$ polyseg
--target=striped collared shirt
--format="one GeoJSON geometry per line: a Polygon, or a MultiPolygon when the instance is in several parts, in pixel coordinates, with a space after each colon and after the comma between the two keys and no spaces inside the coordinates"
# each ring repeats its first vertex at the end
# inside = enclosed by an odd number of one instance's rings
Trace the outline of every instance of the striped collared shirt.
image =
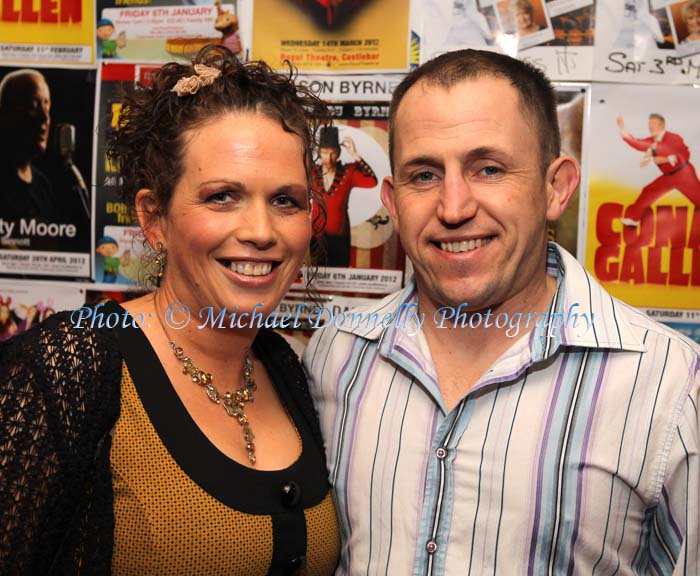
{"type": "Polygon", "coordinates": [[[538,575],[543,574],[699,574],[699,423],[700,349],[695,344],[608,295],[570,254],[550,244],[547,271],[559,280],[547,321],[540,317],[528,335],[517,339],[449,413],[445,411],[428,345],[418,326],[415,287],[411,282],[405,289],[331,327],[318,330],[303,355],[325,438],[330,479],[335,489],[344,543],[338,574],[538,575]]]}

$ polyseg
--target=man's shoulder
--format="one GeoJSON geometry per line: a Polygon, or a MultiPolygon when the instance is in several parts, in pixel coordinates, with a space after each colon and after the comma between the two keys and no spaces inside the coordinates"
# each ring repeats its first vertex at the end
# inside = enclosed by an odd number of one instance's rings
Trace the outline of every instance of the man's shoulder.
{"type": "Polygon", "coordinates": [[[688,337],[651,317],[644,311],[633,307],[614,297],[611,297],[616,304],[616,308],[622,317],[627,323],[638,335],[642,339],[646,338],[648,342],[650,338],[658,340],[667,340],[670,347],[677,347],[685,352],[689,358],[695,357],[700,363],[700,345],[688,337]]]}
{"type": "Polygon", "coordinates": [[[573,344],[583,344],[589,347],[626,350],[631,351],[642,351],[648,348],[649,339],[668,339],[670,346],[679,347],[685,350],[687,354],[697,357],[700,353],[700,346],[685,336],[650,317],[643,311],[633,307],[610,294],[583,266],[574,256],[559,246],[554,245],[564,270],[564,288],[569,304],[576,303],[577,307],[573,311],[584,310],[594,317],[592,329],[579,338],[576,332],[566,325],[568,336],[573,344]]]}
{"type": "Polygon", "coordinates": [[[666,131],[662,140],[663,141],[673,141],[678,142],[678,141],[682,142],[683,140],[682,136],[680,134],[668,131],[666,131]]]}

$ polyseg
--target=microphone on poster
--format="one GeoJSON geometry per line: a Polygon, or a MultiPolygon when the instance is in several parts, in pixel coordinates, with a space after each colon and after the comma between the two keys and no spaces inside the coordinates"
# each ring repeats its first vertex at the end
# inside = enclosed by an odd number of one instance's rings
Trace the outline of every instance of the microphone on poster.
{"type": "Polygon", "coordinates": [[[75,180],[72,189],[78,196],[87,217],[90,218],[89,192],[85,182],[79,170],[73,161],[73,154],[75,150],[75,125],[67,123],[63,123],[56,126],[57,136],[58,152],[61,159],[75,180]]]}

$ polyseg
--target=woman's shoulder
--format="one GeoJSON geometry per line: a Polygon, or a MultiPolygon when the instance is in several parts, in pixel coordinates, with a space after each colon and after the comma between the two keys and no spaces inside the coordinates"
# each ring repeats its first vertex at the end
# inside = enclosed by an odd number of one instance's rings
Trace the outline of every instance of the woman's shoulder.
{"type": "Polygon", "coordinates": [[[57,312],[39,324],[3,343],[2,354],[17,354],[33,364],[39,364],[41,358],[49,357],[54,359],[46,368],[55,367],[63,354],[69,354],[78,358],[83,357],[93,359],[102,352],[116,352],[116,337],[112,331],[94,323],[85,322],[85,310],[95,310],[95,306],[85,306],[74,310],[57,312]]]}
{"type": "Polygon", "coordinates": [[[47,401],[51,398],[66,398],[65,402],[78,403],[97,393],[107,393],[107,389],[114,389],[113,383],[118,385],[121,368],[121,357],[116,336],[112,330],[79,323],[80,313],[84,308],[71,311],[58,312],[41,323],[3,343],[0,347],[0,385],[5,390],[18,386],[29,387],[47,401]]]}

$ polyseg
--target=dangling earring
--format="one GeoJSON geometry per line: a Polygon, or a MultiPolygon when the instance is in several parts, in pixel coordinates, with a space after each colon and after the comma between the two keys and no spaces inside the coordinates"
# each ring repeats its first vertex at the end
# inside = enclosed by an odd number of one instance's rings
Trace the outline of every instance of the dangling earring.
{"type": "Polygon", "coordinates": [[[157,267],[155,278],[155,283],[157,287],[160,287],[163,277],[167,259],[167,251],[161,241],[157,241],[155,248],[155,260],[157,267]]]}

